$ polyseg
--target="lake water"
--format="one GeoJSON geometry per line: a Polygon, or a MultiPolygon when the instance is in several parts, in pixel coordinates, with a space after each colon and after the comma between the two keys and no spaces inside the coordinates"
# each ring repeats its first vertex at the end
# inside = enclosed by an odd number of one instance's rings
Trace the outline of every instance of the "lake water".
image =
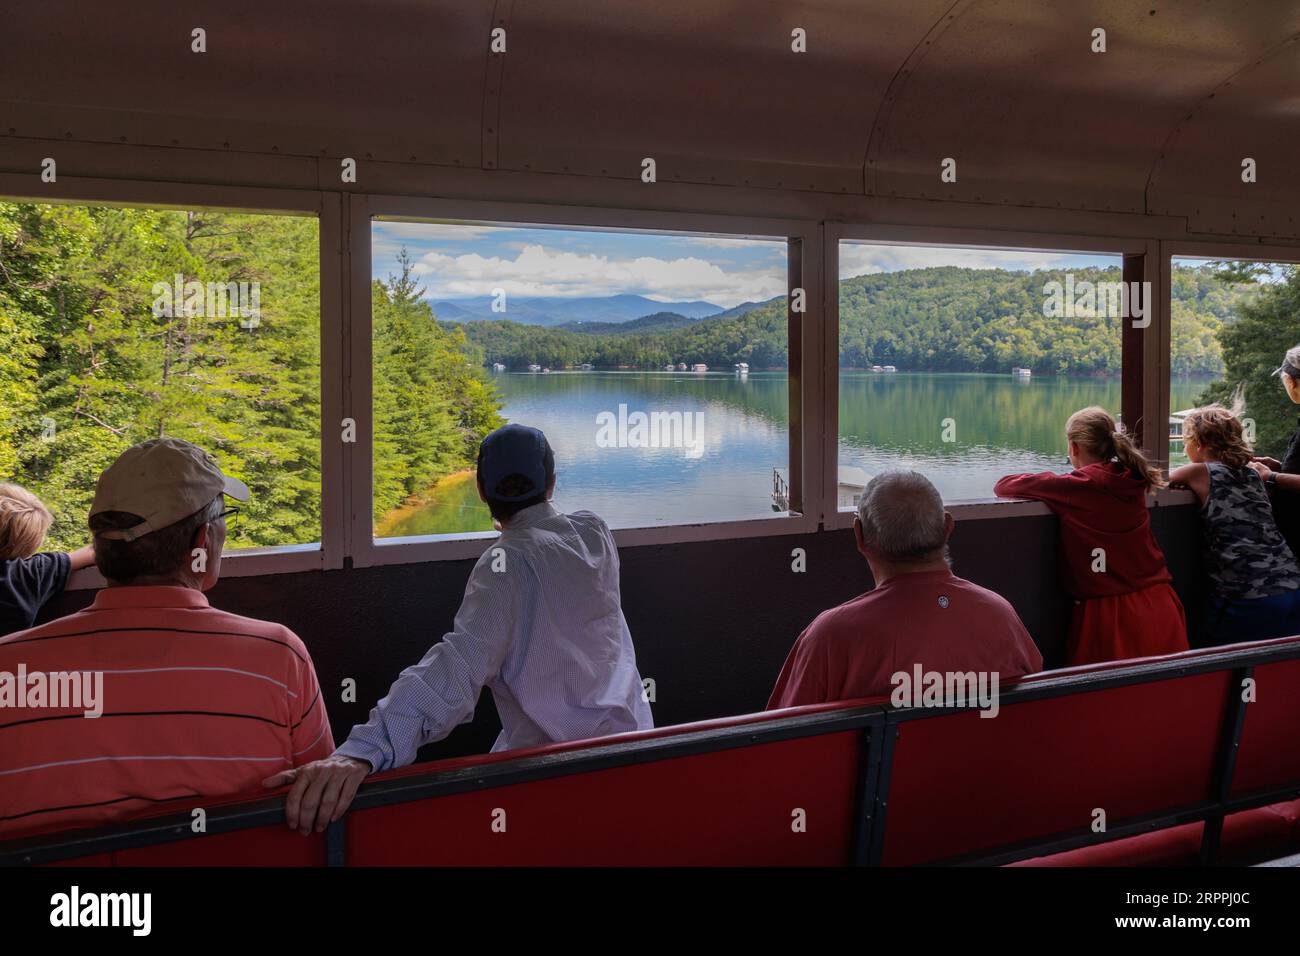
{"type": "MultiPolygon", "coordinates": [[[[556,505],[562,510],[592,509],[616,528],[738,519],[772,514],[773,468],[788,469],[788,383],[785,373],[752,373],[742,379],[731,373],[573,371],[547,374],[495,374],[507,419],[543,429],[556,452],[556,505]],[[621,404],[631,412],[699,414],[700,440],[691,447],[636,447],[634,430],[623,447],[601,447],[598,415],[619,416],[621,404]]],[[[1120,380],[1034,377],[1026,380],[1008,375],[841,371],[839,464],[860,468],[870,476],[892,468],[912,468],[928,475],[948,501],[988,498],[997,477],[1019,471],[1068,470],[1063,427],[1071,412],[1094,403],[1115,411],[1120,405],[1120,380]]],[[[425,506],[394,513],[381,526],[381,534],[393,537],[491,529],[491,520],[471,480],[455,479],[440,484],[425,506]]],[[[1191,406],[1206,384],[1205,380],[1174,380],[1171,399],[1174,410],[1191,406]]]]}

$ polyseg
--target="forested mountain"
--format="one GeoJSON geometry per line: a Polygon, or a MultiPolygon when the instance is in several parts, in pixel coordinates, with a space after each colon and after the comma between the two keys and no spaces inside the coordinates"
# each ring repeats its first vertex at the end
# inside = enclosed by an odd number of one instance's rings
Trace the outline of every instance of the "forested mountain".
{"type": "MultiPolygon", "coordinates": [[[[320,540],[320,350],[318,228],[314,218],[0,202],[0,480],[18,481],[40,495],[56,515],[50,544],[66,548],[86,543],[86,513],[98,474],[128,445],[154,437],[173,436],[193,441],[215,454],[224,470],[248,482],[253,496],[229,527],[232,546],[302,543],[320,540]],[[173,284],[179,275],[181,284],[256,283],[261,293],[256,323],[208,307],[160,309],[155,283],[173,284]]],[[[495,391],[481,367],[483,358],[458,331],[440,327],[407,274],[375,286],[376,512],[385,511],[450,470],[470,465],[480,436],[499,421],[495,391]]]]}
{"type": "Polygon", "coordinates": [[[623,335],[659,333],[694,324],[702,320],[671,312],[659,312],[622,323],[574,321],[554,327],[562,331],[570,331],[588,335],[623,335]]]}
{"type": "MultiPolygon", "coordinates": [[[[840,283],[840,364],[849,368],[889,364],[905,370],[1005,372],[1018,365],[1046,374],[1116,375],[1120,365],[1120,318],[1106,315],[1045,316],[1045,284],[1066,281],[1065,270],[1019,271],[938,267],[853,277],[840,283]]],[[[484,349],[485,360],[521,370],[532,363],[561,368],[589,362],[600,367],[660,368],[669,362],[728,367],[743,360],[755,368],[785,368],[787,331],[784,296],[664,331],[646,327],[646,334],[576,335],[565,328],[543,329],[506,321],[465,323],[466,338],[484,349]]],[[[1173,366],[1174,374],[1217,374],[1223,368],[1217,333],[1255,286],[1235,285],[1208,267],[1174,269],[1173,366]]],[[[1119,270],[1072,269],[1073,284],[1121,281],[1119,270]]]]}

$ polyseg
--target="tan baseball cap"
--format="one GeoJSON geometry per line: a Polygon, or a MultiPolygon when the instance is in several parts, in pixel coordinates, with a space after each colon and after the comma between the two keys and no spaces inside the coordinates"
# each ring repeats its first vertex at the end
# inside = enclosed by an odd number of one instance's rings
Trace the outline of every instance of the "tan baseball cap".
{"type": "Polygon", "coordinates": [[[198,512],[222,493],[243,502],[248,500],[250,493],[244,482],[224,475],[211,455],[197,446],[179,439],[161,438],[140,443],[126,450],[99,478],[89,517],[105,512],[124,512],[141,516],[145,520],[127,529],[100,532],[99,537],[131,541],[170,525],[198,512]]]}

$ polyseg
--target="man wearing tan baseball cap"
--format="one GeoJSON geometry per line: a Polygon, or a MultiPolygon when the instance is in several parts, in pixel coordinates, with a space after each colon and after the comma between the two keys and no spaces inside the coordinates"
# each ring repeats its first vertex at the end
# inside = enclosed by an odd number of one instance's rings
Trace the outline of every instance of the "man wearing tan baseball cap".
{"type": "Polygon", "coordinates": [[[95,532],[104,539],[132,541],[196,514],[223,494],[244,503],[250,498],[249,488],[241,481],[224,475],[211,454],[188,442],[172,438],[160,438],[136,445],[126,450],[99,478],[89,516],[93,529],[96,516],[109,512],[138,516],[142,520],[124,528],[95,532]]]}
{"type": "Polygon", "coordinates": [[[265,776],[328,756],[335,749],[311,658],[301,640],[283,625],[223,612],[211,607],[204,593],[218,582],[225,536],[226,498],[248,501],[248,486],[224,474],[211,455],[186,441],[163,437],[128,448],[100,477],[89,516],[97,566],[109,583],[88,609],[0,639],[0,671],[53,674],[77,672],[98,683],[98,719],[49,719],[59,711],[31,703],[8,716],[0,762],[0,836],[113,822],[173,799],[216,798],[259,790],[265,776]]]}

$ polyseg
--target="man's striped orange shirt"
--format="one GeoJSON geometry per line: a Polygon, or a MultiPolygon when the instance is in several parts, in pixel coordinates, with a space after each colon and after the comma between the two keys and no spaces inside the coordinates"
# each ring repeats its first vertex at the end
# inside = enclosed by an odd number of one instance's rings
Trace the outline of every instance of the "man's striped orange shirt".
{"type": "Polygon", "coordinates": [[[282,625],[226,613],[211,607],[202,592],[182,587],[114,587],[100,591],[91,607],[47,624],[0,638],[0,836],[7,837],[30,831],[101,824],[144,812],[161,801],[189,797],[198,808],[203,800],[261,791],[261,781],[273,773],[330,755],[334,745],[312,661],[300,638],[282,625]],[[73,700],[72,681],[48,676],[77,672],[93,687],[94,674],[102,674],[102,700],[73,700]],[[101,707],[101,717],[85,716],[101,707]]]}

